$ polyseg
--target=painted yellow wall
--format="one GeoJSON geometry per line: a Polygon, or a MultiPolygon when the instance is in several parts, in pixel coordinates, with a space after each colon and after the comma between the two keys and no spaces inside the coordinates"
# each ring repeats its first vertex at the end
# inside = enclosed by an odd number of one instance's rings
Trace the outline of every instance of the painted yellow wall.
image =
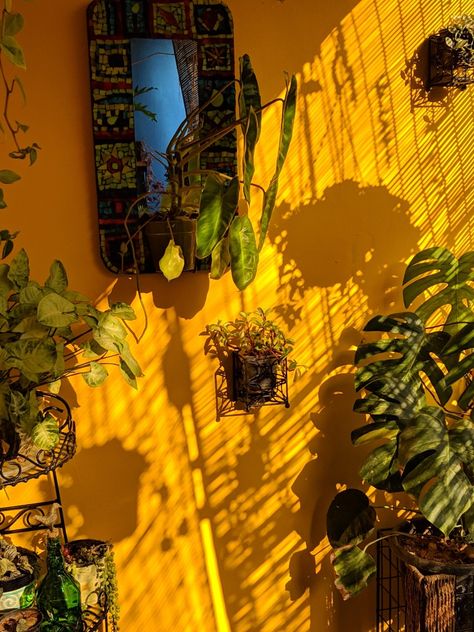
{"type": "MultiPolygon", "coordinates": [[[[405,261],[419,248],[435,244],[452,247],[457,254],[471,248],[474,147],[472,141],[473,91],[427,96],[420,88],[416,51],[426,36],[447,22],[451,15],[474,10],[472,2],[455,0],[228,0],[235,22],[236,53],[250,53],[267,100],[281,90],[283,71],[297,72],[301,86],[294,143],[282,180],[277,212],[255,284],[239,295],[229,277],[215,283],[203,275],[189,275],[169,285],[157,275],[142,280],[149,327],[137,352],[146,375],[135,394],[116,377],[100,390],[92,391],[77,383],[63,393],[75,401],[79,448],[76,458],[62,470],[61,479],[70,535],[110,538],[115,544],[121,591],[123,632],[346,632],[365,632],[374,628],[374,595],[370,591],[347,604],[334,591],[324,535],[324,515],[338,484],[356,485],[360,456],[350,444],[350,430],[361,423],[351,411],[354,394],[350,372],[351,346],[361,338],[357,331],[372,313],[399,307],[399,284],[405,261]],[[233,318],[239,310],[258,307],[276,307],[296,341],[295,357],[311,369],[291,390],[292,408],[267,408],[254,415],[227,417],[216,423],[214,377],[216,364],[203,354],[202,330],[208,322],[233,318]],[[297,581],[285,586],[307,560],[303,553],[307,542],[317,555],[317,572],[309,591],[300,596],[297,581]]],[[[64,261],[72,287],[98,299],[110,292],[140,309],[132,280],[115,278],[102,267],[98,253],[85,24],[86,0],[19,1],[27,19],[24,41],[29,69],[24,79],[29,101],[22,114],[43,149],[36,167],[24,170],[24,181],[9,188],[9,209],[3,212],[2,224],[22,231],[17,243],[29,251],[34,276],[43,280],[53,257],[64,261]]],[[[269,111],[264,118],[264,143],[258,154],[262,184],[272,175],[278,113],[269,111]]],[[[44,483],[9,491],[10,502],[46,492],[44,483]]]]}

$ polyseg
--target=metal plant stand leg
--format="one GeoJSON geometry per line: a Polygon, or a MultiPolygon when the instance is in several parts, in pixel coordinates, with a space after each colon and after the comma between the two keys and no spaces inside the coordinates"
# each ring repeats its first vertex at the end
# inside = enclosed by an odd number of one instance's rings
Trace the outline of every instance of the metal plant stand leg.
{"type": "MultiPolygon", "coordinates": [[[[0,507],[0,535],[10,535],[24,533],[33,533],[41,530],[45,531],[53,527],[61,531],[64,542],[68,543],[68,539],[61,499],[61,495],[56,472],[54,469],[48,476],[53,493],[50,499],[36,503],[0,507]],[[46,524],[40,520],[48,517],[55,506],[57,518],[52,525],[46,524]]],[[[83,612],[83,632],[89,632],[102,631],[109,632],[107,604],[101,603],[99,609],[87,607],[83,612]]]]}

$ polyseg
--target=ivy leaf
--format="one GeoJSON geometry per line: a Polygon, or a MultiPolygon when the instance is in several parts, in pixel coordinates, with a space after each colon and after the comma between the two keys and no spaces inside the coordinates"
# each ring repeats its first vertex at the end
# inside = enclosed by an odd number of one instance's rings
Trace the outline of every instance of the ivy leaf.
{"type": "Polygon", "coordinates": [[[20,32],[24,25],[24,20],[23,16],[19,13],[6,13],[3,24],[4,34],[8,36],[13,36],[20,32]]]}
{"type": "Polygon", "coordinates": [[[51,265],[49,275],[45,283],[45,286],[51,289],[56,293],[60,294],[66,290],[68,283],[68,279],[66,271],[63,265],[59,260],[55,260],[51,265]]]}
{"type": "Polygon", "coordinates": [[[23,50],[16,40],[13,36],[5,35],[0,42],[0,48],[10,62],[16,66],[26,70],[26,64],[23,50]]]}
{"type": "Polygon", "coordinates": [[[119,318],[125,320],[136,320],[136,315],[134,309],[126,303],[118,302],[110,305],[110,313],[119,318]]]}
{"type": "Polygon", "coordinates": [[[4,199],[4,193],[3,189],[0,188],[0,209],[3,209],[7,207],[7,205],[4,199]]]}
{"type": "Polygon", "coordinates": [[[47,415],[44,420],[37,423],[33,428],[31,432],[31,438],[34,444],[41,450],[50,451],[56,446],[59,440],[59,429],[57,421],[51,415],[47,415]]]}
{"type": "Polygon", "coordinates": [[[74,304],[56,293],[51,293],[42,298],[38,305],[37,312],[37,317],[39,322],[44,325],[55,328],[66,327],[77,321],[77,316],[74,304]]]}
{"type": "Polygon", "coordinates": [[[27,254],[24,249],[21,249],[11,262],[9,268],[7,275],[8,280],[18,289],[21,289],[27,286],[29,278],[29,260],[27,254]]]}
{"type": "Polygon", "coordinates": [[[96,362],[90,362],[90,371],[82,374],[83,377],[88,386],[93,387],[97,387],[103,384],[103,383],[108,376],[108,372],[104,366],[96,362]]]}
{"type": "Polygon", "coordinates": [[[5,170],[0,170],[0,183],[5,184],[11,184],[21,179],[21,176],[12,170],[4,169],[5,170]]]}

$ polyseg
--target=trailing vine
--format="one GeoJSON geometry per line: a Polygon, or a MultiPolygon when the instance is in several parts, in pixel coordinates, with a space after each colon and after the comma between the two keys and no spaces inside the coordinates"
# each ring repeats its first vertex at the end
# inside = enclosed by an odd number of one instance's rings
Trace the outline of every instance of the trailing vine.
{"type": "MultiPolygon", "coordinates": [[[[3,7],[0,16],[0,102],[2,103],[0,119],[0,132],[9,136],[12,147],[8,154],[9,159],[20,160],[28,159],[31,167],[36,161],[40,147],[37,142],[27,143],[22,142],[22,135],[29,131],[29,126],[25,123],[18,120],[11,109],[11,99],[14,94],[18,93],[26,103],[26,94],[20,77],[16,73],[17,69],[26,70],[26,65],[24,51],[17,39],[17,35],[22,31],[24,24],[23,14],[13,10],[13,0],[4,0],[3,7]]],[[[13,250],[13,241],[17,233],[4,228],[0,233],[0,246],[4,244],[0,252],[0,258],[4,259],[13,250]]],[[[0,185],[9,185],[18,181],[22,177],[15,171],[7,168],[0,170],[0,185]]],[[[0,186],[0,210],[7,207],[3,186],[0,186]]]]}

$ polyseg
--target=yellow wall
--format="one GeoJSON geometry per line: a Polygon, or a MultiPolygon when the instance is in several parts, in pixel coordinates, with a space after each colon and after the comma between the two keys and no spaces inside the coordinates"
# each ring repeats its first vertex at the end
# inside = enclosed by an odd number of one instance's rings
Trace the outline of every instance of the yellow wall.
{"type": "MultiPolygon", "coordinates": [[[[168,285],[159,275],[142,279],[149,326],[137,353],[146,374],[137,393],[128,390],[116,376],[101,390],[91,391],[76,382],[79,454],[60,474],[71,536],[109,537],[115,544],[122,599],[123,632],[277,632],[367,631],[374,628],[374,596],[370,591],[347,604],[335,593],[324,538],[324,514],[338,484],[356,485],[360,455],[350,444],[349,431],[361,422],[351,411],[354,394],[349,368],[351,346],[361,338],[357,332],[371,313],[397,307],[403,263],[419,248],[437,244],[451,247],[458,253],[471,248],[474,147],[472,142],[473,90],[428,96],[420,89],[415,53],[425,37],[447,22],[451,15],[474,10],[468,0],[228,0],[235,20],[236,53],[250,53],[267,100],[281,89],[283,71],[297,72],[301,87],[294,144],[282,179],[278,208],[255,284],[239,295],[229,277],[215,283],[203,275],[188,275],[168,285]],[[295,357],[311,369],[291,390],[292,408],[265,408],[255,415],[227,417],[215,422],[214,361],[204,356],[201,332],[209,321],[233,318],[239,310],[258,307],[277,307],[296,341],[295,357]],[[290,585],[293,601],[285,588],[292,572],[309,561],[302,553],[306,541],[317,553],[317,576],[302,597],[296,581],[290,585]]],[[[29,101],[21,116],[31,124],[32,135],[43,147],[37,166],[25,171],[25,181],[9,188],[9,209],[3,212],[2,225],[22,230],[17,242],[29,250],[34,276],[43,280],[53,257],[64,261],[73,287],[97,299],[109,291],[139,308],[132,280],[117,280],[102,267],[98,253],[85,24],[86,0],[37,0],[21,3],[27,22],[24,40],[29,68],[24,79],[29,101]]],[[[268,179],[274,163],[276,112],[264,115],[267,132],[258,155],[262,182],[268,179]]],[[[11,500],[31,496],[32,485],[8,492],[11,500]]],[[[71,388],[63,393],[75,400],[71,388]]]]}

